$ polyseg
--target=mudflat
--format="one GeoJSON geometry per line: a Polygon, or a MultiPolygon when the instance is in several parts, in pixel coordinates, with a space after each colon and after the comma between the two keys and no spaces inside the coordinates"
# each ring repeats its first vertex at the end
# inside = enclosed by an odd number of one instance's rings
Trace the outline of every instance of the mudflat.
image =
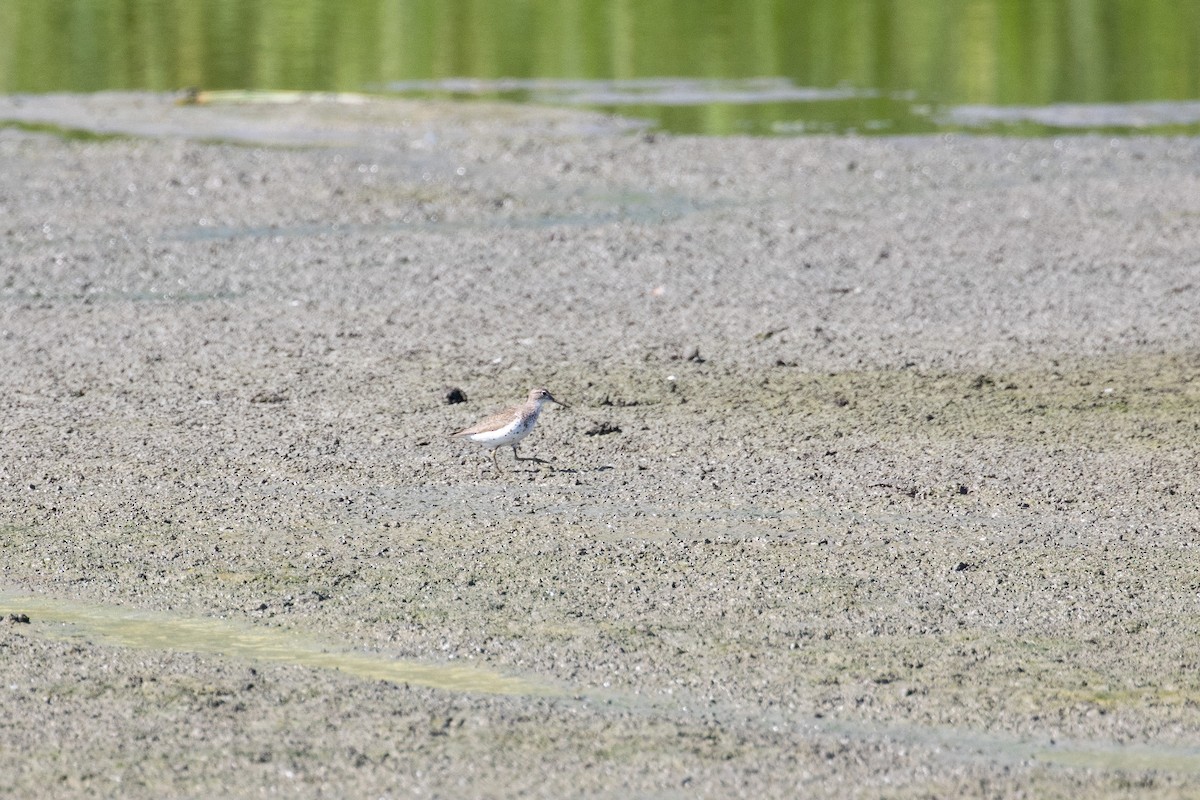
{"type": "Polygon", "coordinates": [[[330,97],[215,97],[191,106],[164,95],[0,97],[0,678],[0,793],[7,796],[762,797],[1193,797],[1200,791],[1200,480],[1200,140],[1192,138],[689,138],[652,134],[625,120],[565,110],[330,97]],[[550,464],[491,458],[449,434],[524,396],[543,385],[572,408],[549,407],[521,450],[550,464]]]}

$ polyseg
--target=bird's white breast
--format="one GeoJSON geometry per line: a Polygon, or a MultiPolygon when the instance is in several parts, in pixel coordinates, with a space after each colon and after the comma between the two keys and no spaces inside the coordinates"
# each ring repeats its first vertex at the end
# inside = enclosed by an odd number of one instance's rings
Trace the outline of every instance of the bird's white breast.
{"type": "Polygon", "coordinates": [[[528,435],[536,423],[538,414],[535,413],[527,417],[517,416],[513,421],[502,427],[492,431],[471,434],[467,438],[471,441],[485,445],[492,448],[516,442],[528,435]]]}

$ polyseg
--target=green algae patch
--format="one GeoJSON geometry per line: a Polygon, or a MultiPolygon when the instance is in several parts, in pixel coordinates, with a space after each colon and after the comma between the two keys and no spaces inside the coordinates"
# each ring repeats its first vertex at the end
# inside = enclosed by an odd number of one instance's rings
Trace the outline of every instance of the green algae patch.
{"type": "Polygon", "coordinates": [[[43,134],[57,137],[67,141],[88,142],[105,142],[127,140],[133,137],[126,134],[106,132],[79,127],[62,126],[50,123],[30,122],[11,120],[0,120],[0,129],[7,128],[31,134],[43,134]]]}
{"type": "Polygon", "coordinates": [[[1182,352],[1132,357],[1096,357],[990,372],[929,372],[914,368],[851,371],[819,374],[781,368],[738,372],[707,363],[694,364],[681,361],[637,374],[607,374],[597,383],[605,389],[583,400],[598,411],[625,412],[624,406],[649,406],[645,413],[752,433],[769,430],[793,441],[864,437],[875,442],[991,442],[1042,447],[1082,447],[1096,451],[1151,452],[1190,446],[1200,430],[1200,355],[1182,352]]]}
{"type": "Polygon", "coordinates": [[[555,687],[470,666],[422,663],[391,658],[385,655],[350,651],[289,631],[255,626],[217,618],[179,616],[174,614],[35,596],[0,592],[0,615],[26,615],[34,632],[53,638],[82,638],[120,647],[211,654],[265,663],[333,670],[364,679],[416,685],[455,692],[481,694],[549,696],[561,693],[555,687]]]}

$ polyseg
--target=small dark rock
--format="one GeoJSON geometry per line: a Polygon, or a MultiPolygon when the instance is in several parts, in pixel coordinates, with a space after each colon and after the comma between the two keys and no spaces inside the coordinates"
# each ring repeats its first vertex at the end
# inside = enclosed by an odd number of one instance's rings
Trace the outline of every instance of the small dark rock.
{"type": "Polygon", "coordinates": [[[445,403],[451,405],[467,402],[467,395],[459,387],[447,387],[445,391],[444,398],[445,403]]]}
{"type": "Polygon", "coordinates": [[[621,432],[621,428],[613,424],[606,422],[601,422],[594,425],[584,433],[588,436],[601,436],[621,432]]]}
{"type": "Polygon", "coordinates": [[[772,338],[777,334],[781,333],[787,330],[786,326],[781,328],[770,329],[757,333],[754,338],[759,342],[764,342],[772,338]]]}
{"type": "Polygon", "coordinates": [[[705,359],[701,355],[698,346],[693,348],[685,354],[678,354],[670,356],[670,360],[675,361],[687,361],[697,363],[704,363],[705,359]]]}
{"type": "Polygon", "coordinates": [[[969,494],[969,488],[963,484],[959,484],[957,487],[957,492],[961,495],[965,495],[969,494]]]}
{"type": "Polygon", "coordinates": [[[599,406],[624,407],[632,407],[642,405],[642,401],[636,400],[612,399],[609,395],[605,395],[598,403],[599,406]]]}
{"type": "Polygon", "coordinates": [[[253,396],[250,401],[251,403],[262,404],[273,404],[285,402],[288,398],[280,392],[272,392],[262,391],[253,396]]]}
{"type": "Polygon", "coordinates": [[[28,615],[24,613],[10,613],[8,617],[9,621],[13,623],[28,624],[30,623],[30,619],[28,615]]]}
{"type": "Polygon", "coordinates": [[[953,567],[953,571],[958,572],[969,570],[972,567],[968,563],[960,561],[953,567]]]}

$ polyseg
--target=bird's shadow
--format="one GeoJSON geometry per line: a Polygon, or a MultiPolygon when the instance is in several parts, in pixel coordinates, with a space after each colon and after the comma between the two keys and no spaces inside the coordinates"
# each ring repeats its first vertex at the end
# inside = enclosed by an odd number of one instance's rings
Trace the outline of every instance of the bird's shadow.
{"type": "Polygon", "coordinates": [[[601,465],[603,466],[582,468],[583,467],[551,467],[555,472],[559,472],[567,474],[589,474],[614,470],[614,467],[610,465],[601,465]]]}
{"type": "MultiPolygon", "coordinates": [[[[538,474],[543,473],[552,474],[585,475],[615,470],[613,465],[602,465],[594,467],[586,467],[572,466],[560,467],[547,460],[522,457],[517,461],[537,461],[539,466],[531,468],[521,468],[502,470],[500,476],[507,473],[516,474],[538,474]]],[[[492,470],[488,470],[494,474],[497,474],[492,470]]]]}

